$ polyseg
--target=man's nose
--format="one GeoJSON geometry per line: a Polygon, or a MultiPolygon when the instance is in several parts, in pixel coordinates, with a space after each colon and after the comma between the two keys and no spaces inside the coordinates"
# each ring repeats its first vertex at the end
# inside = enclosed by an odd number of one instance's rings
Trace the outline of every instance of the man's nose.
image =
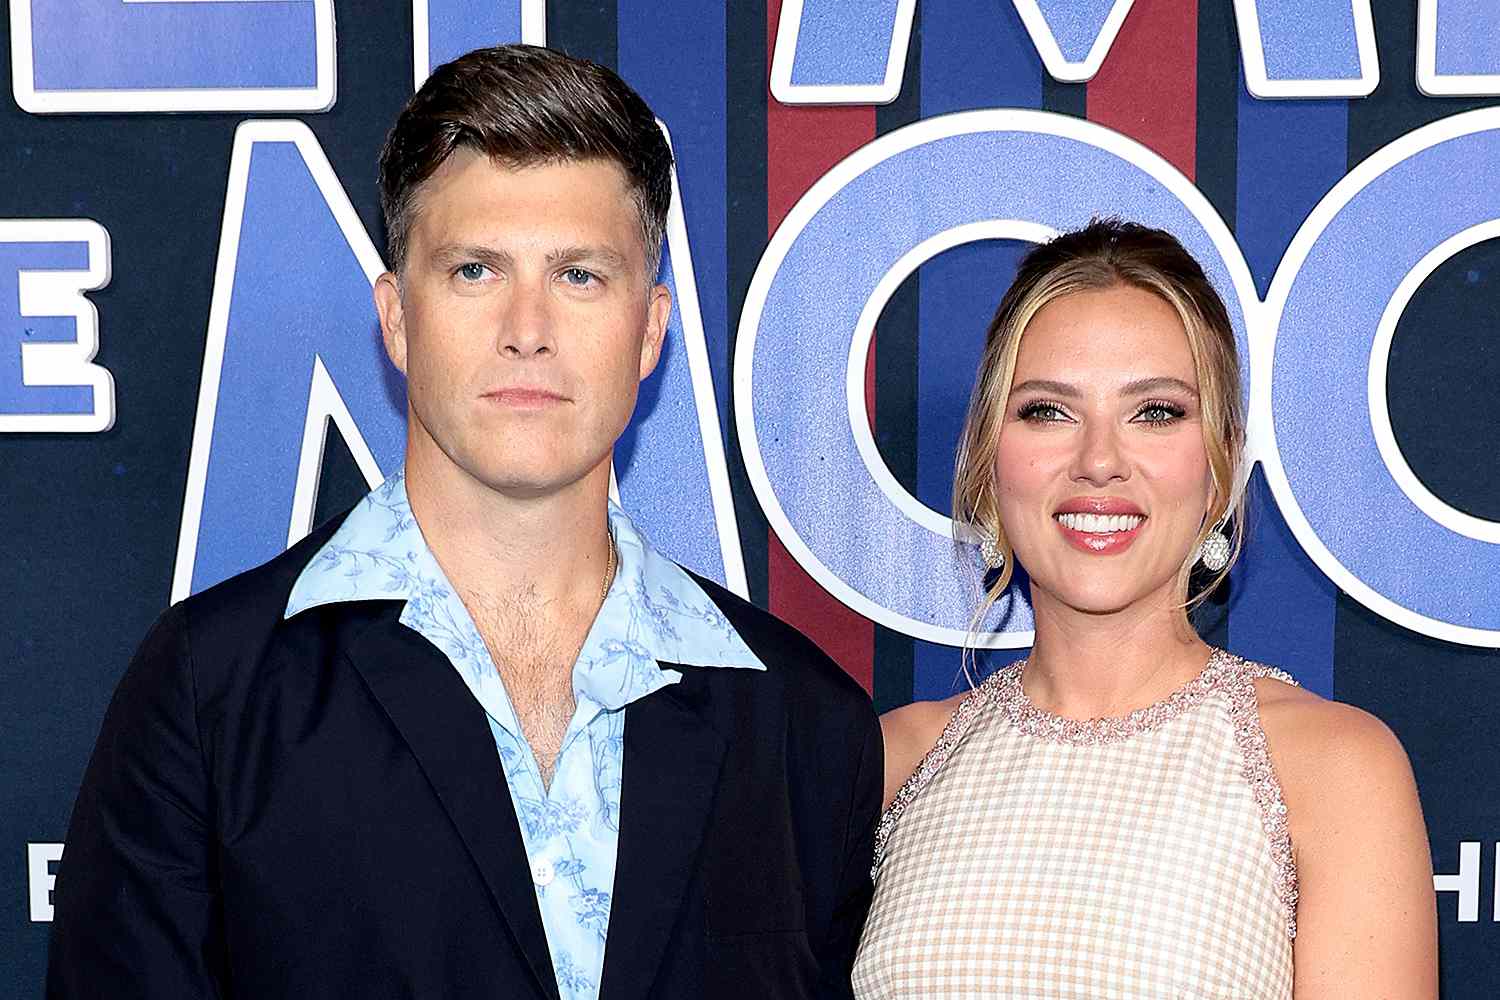
{"type": "Polygon", "coordinates": [[[555,352],[553,302],[544,285],[529,281],[514,283],[499,321],[496,346],[499,353],[508,357],[526,358],[555,352]]]}

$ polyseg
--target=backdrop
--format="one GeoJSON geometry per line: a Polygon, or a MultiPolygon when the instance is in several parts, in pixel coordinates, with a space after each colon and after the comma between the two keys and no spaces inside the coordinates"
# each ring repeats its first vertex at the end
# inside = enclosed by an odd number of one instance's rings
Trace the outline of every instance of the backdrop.
{"type": "MultiPolygon", "coordinates": [[[[948,541],[951,459],[985,324],[1028,242],[1109,212],[1172,228],[1202,260],[1230,304],[1245,357],[1253,459],[1248,555],[1198,624],[1213,642],[1287,667],[1312,689],[1365,707],[1391,724],[1411,754],[1425,806],[1438,878],[1444,997],[1489,998],[1500,983],[1496,707],[1500,702],[1500,412],[1496,293],[1500,272],[1500,12],[1490,0],[760,0],[434,0],[146,3],[139,0],[9,0],[12,88],[0,116],[0,508],[0,992],[39,996],[55,869],[74,793],[110,693],[147,625],[168,603],[262,560],[351,503],[400,460],[403,386],[380,353],[368,285],[383,268],[374,169],[383,133],[428,68],[476,45],[525,38],[612,65],[653,104],[676,149],[678,188],[663,271],[677,298],[667,351],[616,458],[620,499],[667,551],[802,627],[871,691],[881,710],[955,691],[973,555],[948,541]]],[[[984,623],[985,668],[1022,655],[1031,635],[1021,586],[984,623]]]]}

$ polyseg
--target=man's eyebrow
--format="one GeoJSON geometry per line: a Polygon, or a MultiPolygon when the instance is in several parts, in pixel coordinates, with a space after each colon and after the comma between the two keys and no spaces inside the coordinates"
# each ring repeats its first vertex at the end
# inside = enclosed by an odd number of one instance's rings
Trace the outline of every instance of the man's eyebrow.
{"type": "Polygon", "coordinates": [[[575,245],[552,250],[546,256],[546,262],[550,266],[583,262],[591,262],[618,269],[628,268],[628,261],[625,255],[606,245],[575,245]]]}
{"type": "MultiPolygon", "coordinates": [[[[435,247],[430,254],[430,259],[442,268],[472,261],[499,268],[509,269],[514,263],[514,257],[508,252],[492,247],[476,244],[451,243],[435,247]]],[[[607,245],[574,245],[553,249],[543,258],[547,267],[556,267],[560,265],[586,263],[617,270],[627,270],[630,262],[624,254],[607,245]]]]}
{"type": "Polygon", "coordinates": [[[1182,379],[1164,376],[1134,380],[1120,389],[1120,395],[1125,396],[1134,395],[1156,391],[1178,391],[1197,398],[1199,394],[1196,388],[1182,379]]]}
{"type": "Polygon", "coordinates": [[[439,246],[431,252],[431,259],[442,265],[455,264],[472,261],[490,265],[504,265],[512,262],[511,256],[506,252],[487,246],[454,243],[439,246]]]}

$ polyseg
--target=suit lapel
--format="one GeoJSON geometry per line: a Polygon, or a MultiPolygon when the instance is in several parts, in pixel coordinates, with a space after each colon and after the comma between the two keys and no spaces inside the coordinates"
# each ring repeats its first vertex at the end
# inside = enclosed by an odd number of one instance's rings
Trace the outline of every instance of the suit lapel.
{"type": "Polygon", "coordinates": [[[600,988],[601,1000],[625,1000],[648,996],[679,913],[702,846],[727,745],[707,716],[707,688],[699,671],[688,668],[683,679],[626,707],[621,802],[621,824],[613,901],[600,988]]]}
{"type": "Polygon", "coordinates": [[[420,635],[396,621],[396,605],[391,613],[359,635],[350,652],[351,660],[411,750],[465,844],[543,994],[556,1000],[558,989],[529,871],[530,865],[496,749],[483,712],[446,657],[420,635]]]}

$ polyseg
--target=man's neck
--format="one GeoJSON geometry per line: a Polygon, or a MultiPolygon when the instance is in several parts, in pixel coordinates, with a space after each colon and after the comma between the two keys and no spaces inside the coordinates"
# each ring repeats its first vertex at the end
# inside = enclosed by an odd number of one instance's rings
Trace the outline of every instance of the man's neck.
{"type": "Polygon", "coordinates": [[[522,592],[543,604],[560,607],[596,602],[608,561],[608,460],[573,484],[542,496],[513,496],[491,488],[445,460],[437,462],[424,461],[422,456],[408,451],[406,484],[409,502],[424,539],[450,581],[462,592],[504,601],[522,592]]]}

